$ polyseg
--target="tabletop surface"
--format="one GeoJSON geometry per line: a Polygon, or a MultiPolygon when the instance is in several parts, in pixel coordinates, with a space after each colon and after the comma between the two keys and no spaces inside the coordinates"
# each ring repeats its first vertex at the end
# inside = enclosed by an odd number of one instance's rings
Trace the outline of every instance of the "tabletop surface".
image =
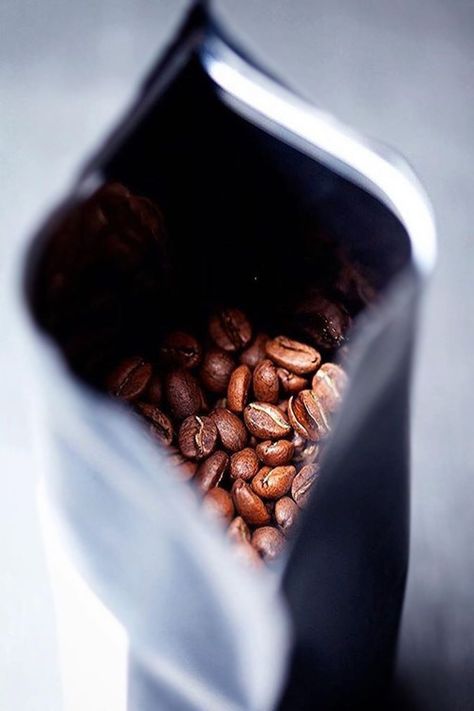
{"type": "MultiPolygon", "coordinates": [[[[466,1],[405,0],[395,3],[385,0],[260,0],[221,0],[215,3],[244,46],[257,58],[313,102],[364,133],[380,139],[405,154],[424,184],[436,211],[439,241],[439,262],[425,299],[416,363],[412,426],[413,460],[411,562],[397,667],[395,708],[458,711],[474,708],[474,552],[472,529],[474,494],[474,439],[472,435],[471,364],[474,345],[472,282],[474,249],[472,215],[474,192],[474,102],[472,97],[474,69],[474,4],[466,1]]],[[[73,4],[52,0],[34,4],[5,1],[0,11],[0,176],[1,198],[0,275],[3,287],[0,306],[2,328],[0,414],[0,449],[4,486],[0,502],[0,558],[2,565],[0,596],[0,695],[5,709],[59,711],[59,685],[52,605],[35,506],[35,468],[30,443],[35,437],[28,420],[28,393],[22,385],[23,355],[15,334],[7,298],[12,259],[47,208],[63,192],[83,158],[99,143],[131,96],[135,86],[176,27],[188,3],[181,0],[158,1],[88,0],[73,4]]]]}

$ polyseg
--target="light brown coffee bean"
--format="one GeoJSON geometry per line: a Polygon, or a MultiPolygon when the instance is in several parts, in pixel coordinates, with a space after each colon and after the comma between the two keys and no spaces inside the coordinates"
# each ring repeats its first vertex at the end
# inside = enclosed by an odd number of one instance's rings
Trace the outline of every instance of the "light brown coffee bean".
{"type": "Polygon", "coordinates": [[[161,379],[158,375],[154,373],[151,378],[148,384],[145,392],[143,396],[144,400],[148,402],[157,405],[161,403],[162,397],[163,388],[161,379]]]}
{"type": "Polygon", "coordinates": [[[290,465],[278,466],[273,468],[269,467],[263,467],[252,480],[251,485],[253,491],[263,498],[268,499],[277,499],[285,495],[290,489],[296,473],[295,467],[290,465]]]}
{"type": "Polygon", "coordinates": [[[319,467],[315,465],[304,465],[294,478],[291,488],[291,494],[293,499],[300,508],[304,508],[308,503],[312,488],[314,485],[319,475],[319,467]]]}
{"type": "Polygon", "coordinates": [[[144,393],[152,376],[152,365],[139,356],[134,356],[125,359],[118,365],[110,375],[107,381],[107,388],[112,395],[128,401],[136,400],[144,393]]]}
{"type": "Polygon", "coordinates": [[[224,408],[216,408],[209,414],[216,426],[219,434],[220,439],[224,448],[231,452],[237,452],[245,447],[248,438],[248,434],[243,423],[235,414],[224,408]]]}
{"type": "Polygon", "coordinates": [[[226,308],[213,315],[210,320],[209,325],[209,332],[212,339],[216,345],[226,351],[236,351],[242,349],[250,342],[252,335],[251,325],[243,312],[236,308],[226,308]]]}
{"type": "Polygon", "coordinates": [[[347,375],[341,367],[332,363],[325,363],[319,369],[314,376],[312,382],[312,389],[325,411],[333,413],[337,410],[342,398],[342,393],[347,383],[347,375]]]}
{"type": "Polygon", "coordinates": [[[232,520],[234,513],[234,506],[231,494],[222,488],[216,487],[207,492],[203,500],[203,510],[211,517],[224,525],[228,525],[232,520]]]}
{"type": "Polygon", "coordinates": [[[308,381],[304,378],[289,371],[288,369],[279,367],[277,370],[277,375],[283,392],[289,394],[294,394],[308,387],[308,381]]]}
{"type": "Polygon", "coordinates": [[[289,402],[288,413],[288,417],[291,424],[300,435],[305,438],[314,441],[318,441],[330,432],[330,425],[328,415],[312,390],[305,390],[296,395],[291,397],[289,402]]]}
{"type": "Polygon", "coordinates": [[[204,387],[212,393],[221,394],[226,393],[230,378],[235,366],[234,360],[230,354],[220,349],[212,348],[204,354],[203,361],[200,370],[200,379],[204,387]]]}
{"type": "Polygon", "coordinates": [[[254,525],[264,525],[270,521],[270,516],[261,498],[251,489],[247,483],[240,479],[234,482],[232,489],[232,495],[237,511],[247,524],[254,525]]]}
{"type": "Polygon", "coordinates": [[[250,369],[247,365],[239,365],[232,373],[228,384],[227,393],[227,408],[234,412],[242,412],[247,403],[252,376],[250,369]]]}
{"type": "Polygon", "coordinates": [[[168,446],[172,443],[174,435],[172,423],[168,417],[156,406],[152,404],[139,402],[136,406],[138,411],[146,420],[150,426],[150,431],[153,437],[157,439],[162,444],[168,446]]]}
{"type": "Polygon", "coordinates": [[[294,451],[294,447],[293,443],[287,440],[277,440],[275,441],[267,440],[258,444],[256,448],[256,454],[259,460],[270,467],[274,467],[288,464],[293,457],[294,451]]]}
{"type": "Polygon", "coordinates": [[[203,409],[204,400],[202,391],[196,378],[187,370],[183,369],[179,369],[168,373],[165,380],[164,390],[172,415],[178,419],[183,419],[197,413],[203,409]]]}
{"type": "Polygon", "coordinates": [[[255,338],[252,344],[241,353],[240,358],[240,362],[247,365],[251,368],[253,368],[262,360],[266,357],[265,345],[268,340],[268,335],[260,332],[255,338]]]}
{"type": "Polygon", "coordinates": [[[230,459],[230,476],[234,479],[240,478],[247,482],[254,477],[259,468],[258,456],[252,448],[246,448],[233,454],[230,459]]]}
{"type": "Polygon", "coordinates": [[[263,559],[268,562],[272,561],[282,553],[285,543],[285,539],[282,533],[277,528],[270,526],[266,526],[255,529],[251,539],[252,545],[258,552],[263,559]]]}
{"type": "Polygon", "coordinates": [[[296,503],[288,495],[278,500],[275,505],[275,511],[274,513],[275,519],[280,529],[284,534],[286,536],[290,535],[294,529],[299,515],[299,509],[296,503]]]}
{"type": "Polygon", "coordinates": [[[256,365],[253,374],[253,389],[255,397],[258,401],[277,404],[279,395],[279,382],[276,367],[270,359],[265,359],[256,365]]]}
{"type": "Polygon", "coordinates": [[[294,453],[293,458],[295,463],[311,464],[317,459],[319,452],[319,445],[317,442],[313,442],[304,438],[296,432],[291,442],[294,446],[294,453]]]}
{"type": "Polygon", "coordinates": [[[201,346],[195,337],[188,333],[181,331],[174,331],[166,336],[160,349],[160,354],[162,362],[168,366],[179,367],[189,369],[196,367],[201,362],[202,354],[202,350],[201,346]]]}
{"type": "Polygon", "coordinates": [[[236,516],[232,521],[229,526],[227,532],[228,537],[232,542],[237,543],[250,543],[251,536],[250,529],[241,516],[236,516]]]}
{"type": "Polygon", "coordinates": [[[198,467],[195,477],[195,482],[200,492],[204,494],[213,488],[219,485],[224,475],[229,463],[229,457],[225,452],[218,450],[205,459],[198,467]]]}
{"type": "Polygon", "coordinates": [[[181,425],[178,438],[180,450],[184,456],[193,459],[203,459],[211,454],[215,449],[218,437],[218,433],[216,425],[210,417],[193,415],[185,419],[181,425]]]}
{"type": "Polygon", "coordinates": [[[315,371],[319,366],[321,361],[321,357],[318,351],[309,345],[290,339],[285,336],[280,336],[268,341],[266,345],[266,350],[268,357],[278,365],[291,371],[299,375],[303,375],[315,371]]]}
{"type": "Polygon", "coordinates": [[[261,439],[277,439],[287,437],[291,432],[291,427],[285,414],[276,406],[268,403],[255,402],[249,404],[244,411],[244,420],[247,427],[251,434],[261,439]]]}

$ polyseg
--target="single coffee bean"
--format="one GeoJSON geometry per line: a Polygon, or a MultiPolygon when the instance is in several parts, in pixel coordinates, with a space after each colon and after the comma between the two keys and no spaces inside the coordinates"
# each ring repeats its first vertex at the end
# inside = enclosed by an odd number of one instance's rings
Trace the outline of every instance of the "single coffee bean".
{"type": "Polygon", "coordinates": [[[257,400],[262,402],[277,403],[279,394],[279,382],[276,367],[270,359],[265,359],[256,365],[253,374],[253,388],[254,394],[257,400]]]}
{"type": "Polygon", "coordinates": [[[168,446],[172,443],[174,434],[172,424],[169,418],[156,406],[152,404],[139,402],[137,405],[137,409],[150,425],[150,433],[162,444],[168,446]]]}
{"type": "Polygon", "coordinates": [[[219,349],[213,348],[205,353],[200,371],[200,378],[204,387],[212,393],[222,394],[226,392],[230,378],[235,366],[232,356],[224,351],[219,349]]]}
{"type": "Polygon", "coordinates": [[[224,408],[219,408],[214,410],[209,414],[216,426],[219,434],[220,439],[224,448],[231,452],[237,452],[245,447],[248,438],[248,434],[243,423],[235,414],[224,408]]]}
{"type": "Polygon", "coordinates": [[[333,413],[337,410],[341,400],[343,391],[347,382],[347,377],[343,369],[338,365],[331,363],[325,363],[318,370],[312,380],[312,389],[325,411],[333,413]]]}
{"type": "Polygon", "coordinates": [[[268,335],[260,332],[255,338],[252,344],[241,353],[240,358],[240,362],[247,365],[251,368],[253,368],[262,360],[266,357],[265,345],[268,340],[268,335]]]}
{"type": "Polygon", "coordinates": [[[321,357],[318,351],[310,346],[288,338],[284,336],[280,336],[268,341],[266,345],[266,350],[268,357],[278,365],[291,371],[298,375],[303,375],[315,371],[319,366],[321,361],[321,357]]]}
{"type": "Polygon", "coordinates": [[[273,468],[269,467],[263,467],[257,474],[252,481],[251,486],[254,492],[264,499],[277,499],[283,496],[290,490],[292,482],[296,473],[295,467],[290,465],[278,466],[273,468]]]}
{"type": "Polygon", "coordinates": [[[285,465],[289,463],[293,457],[294,453],[294,447],[293,443],[287,440],[277,440],[275,441],[267,440],[258,444],[256,448],[256,454],[259,460],[268,466],[273,467],[285,465]]]}
{"type": "Polygon", "coordinates": [[[193,478],[196,473],[197,467],[197,462],[187,459],[174,447],[169,450],[170,453],[167,459],[178,471],[184,480],[189,480],[193,478]]]}
{"type": "Polygon", "coordinates": [[[207,492],[203,500],[203,510],[214,519],[227,526],[232,520],[234,513],[234,505],[231,494],[222,488],[216,487],[207,492]]]}
{"type": "Polygon", "coordinates": [[[254,525],[264,525],[270,521],[270,516],[261,498],[251,489],[247,483],[240,479],[234,482],[232,489],[232,495],[237,511],[247,524],[254,525]]]}
{"type": "Polygon", "coordinates": [[[271,561],[278,557],[283,550],[285,543],[285,539],[282,533],[277,528],[270,526],[265,526],[256,529],[252,536],[252,545],[258,552],[265,561],[271,561]]]}
{"type": "Polygon", "coordinates": [[[217,427],[211,418],[206,416],[202,416],[192,415],[184,420],[180,428],[178,439],[179,443],[179,447],[183,455],[191,459],[203,459],[211,454],[214,450],[216,446],[218,435],[217,427]]]}
{"type": "Polygon", "coordinates": [[[311,493],[311,489],[314,485],[319,475],[319,467],[315,465],[304,465],[294,478],[291,488],[291,494],[293,499],[300,508],[304,508],[307,504],[311,493]]]}
{"type": "Polygon", "coordinates": [[[154,373],[151,378],[147,386],[146,390],[144,394],[144,398],[148,402],[158,405],[162,399],[162,383],[161,379],[158,375],[154,373]]]}
{"type": "Polygon", "coordinates": [[[200,492],[204,494],[213,488],[219,485],[224,475],[229,463],[229,457],[225,452],[218,450],[205,459],[198,467],[195,478],[195,482],[200,492]]]}
{"type": "Polygon", "coordinates": [[[313,293],[310,297],[296,308],[294,315],[294,320],[300,330],[311,342],[324,349],[331,349],[339,348],[345,340],[345,335],[351,324],[351,319],[344,307],[329,300],[320,293],[313,293]]]}
{"type": "Polygon", "coordinates": [[[122,399],[129,401],[138,399],[145,391],[152,375],[152,366],[142,358],[137,356],[127,358],[120,363],[111,374],[107,381],[107,388],[111,394],[122,399]]]}
{"type": "Polygon", "coordinates": [[[229,526],[227,532],[228,537],[232,542],[237,543],[250,543],[251,535],[249,527],[241,516],[236,516],[232,521],[229,526]]]}
{"type": "Polygon", "coordinates": [[[194,376],[187,370],[183,369],[179,369],[168,373],[165,380],[164,389],[167,401],[170,407],[172,415],[178,419],[183,419],[197,413],[203,409],[204,401],[203,394],[198,382],[194,376]]]}
{"type": "Polygon", "coordinates": [[[166,336],[160,349],[161,361],[168,366],[190,369],[196,367],[201,362],[202,356],[202,350],[201,346],[195,337],[183,331],[174,331],[166,336]]]}
{"type": "Polygon", "coordinates": [[[250,369],[247,365],[240,365],[233,371],[228,384],[227,391],[227,405],[230,410],[234,412],[242,412],[247,403],[252,376],[250,369]]]}
{"type": "Polygon", "coordinates": [[[299,515],[299,509],[296,503],[288,495],[278,500],[275,505],[275,511],[274,513],[275,519],[281,531],[287,536],[293,531],[299,515]]]}
{"type": "Polygon", "coordinates": [[[289,402],[288,413],[289,421],[296,431],[304,438],[314,441],[318,441],[330,432],[330,426],[328,418],[328,413],[324,411],[321,403],[312,390],[303,390],[297,395],[291,397],[289,402]]]}
{"type": "Polygon", "coordinates": [[[212,339],[216,345],[226,351],[236,351],[242,349],[250,342],[252,335],[251,325],[243,312],[236,308],[228,308],[222,310],[211,317],[209,325],[209,332],[212,339]]]}
{"type": "Polygon", "coordinates": [[[278,439],[288,436],[291,432],[291,427],[285,414],[276,406],[268,403],[255,402],[248,405],[244,411],[244,419],[247,427],[251,434],[261,439],[278,439]]]}
{"type": "Polygon", "coordinates": [[[293,443],[294,449],[293,459],[295,463],[311,464],[317,459],[319,452],[319,444],[315,442],[309,441],[296,432],[291,442],[293,443]]]}
{"type": "Polygon", "coordinates": [[[239,478],[248,481],[254,477],[259,468],[258,456],[252,448],[246,448],[233,454],[230,459],[230,475],[234,480],[239,478]]]}
{"type": "Polygon", "coordinates": [[[283,392],[289,394],[294,394],[307,387],[308,383],[306,379],[289,371],[288,369],[279,367],[277,371],[278,378],[283,392]]]}

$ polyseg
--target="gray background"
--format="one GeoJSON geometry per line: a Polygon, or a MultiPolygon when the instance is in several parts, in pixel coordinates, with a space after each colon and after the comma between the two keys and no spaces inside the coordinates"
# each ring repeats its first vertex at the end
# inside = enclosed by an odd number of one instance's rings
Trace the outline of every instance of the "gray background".
{"type": "MultiPolygon", "coordinates": [[[[474,482],[474,441],[472,421],[471,360],[474,343],[472,281],[473,260],[474,142],[474,6],[473,2],[425,0],[314,0],[223,0],[215,3],[248,50],[315,103],[360,130],[396,147],[409,159],[425,185],[435,208],[439,233],[439,262],[425,302],[416,370],[413,427],[413,490],[411,564],[402,630],[394,708],[454,710],[474,709],[474,548],[472,525],[474,482]]],[[[80,0],[77,4],[48,0],[41,3],[7,0],[0,9],[0,255],[2,342],[0,357],[2,380],[0,407],[0,455],[3,484],[0,499],[0,706],[17,711],[60,710],[59,688],[52,608],[34,503],[35,469],[31,453],[27,389],[23,387],[22,353],[11,323],[9,300],[15,294],[11,268],[14,257],[45,210],[64,190],[82,158],[99,143],[131,95],[134,86],[168,38],[188,4],[182,0],[142,2],[80,0]]]]}

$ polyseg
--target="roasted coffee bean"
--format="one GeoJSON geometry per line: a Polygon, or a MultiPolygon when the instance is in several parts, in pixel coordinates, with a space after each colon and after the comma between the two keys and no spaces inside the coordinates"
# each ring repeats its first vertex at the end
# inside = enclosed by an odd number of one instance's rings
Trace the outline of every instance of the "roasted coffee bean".
{"type": "Polygon", "coordinates": [[[318,370],[312,380],[312,389],[325,411],[332,413],[336,411],[340,403],[342,397],[342,393],[347,383],[347,377],[343,369],[338,365],[331,363],[325,363],[318,370]]]}
{"type": "Polygon", "coordinates": [[[264,525],[270,521],[270,516],[261,498],[251,489],[247,483],[240,479],[234,482],[232,489],[232,495],[237,511],[247,524],[254,525],[264,525]]]}
{"type": "Polygon", "coordinates": [[[237,543],[250,543],[251,536],[250,529],[241,516],[236,516],[232,521],[229,526],[227,530],[228,537],[232,542],[237,543]]]}
{"type": "Polygon", "coordinates": [[[268,403],[255,402],[248,405],[244,411],[244,419],[247,427],[251,434],[261,439],[278,439],[288,436],[291,432],[291,427],[285,414],[276,406],[268,403]]]}
{"type": "Polygon", "coordinates": [[[277,499],[283,496],[290,490],[292,482],[296,473],[296,468],[290,465],[278,466],[273,468],[269,467],[263,467],[257,474],[252,481],[251,486],[254,492],[264,499],[277,499]]]}
{"type": "Polygon", "coordinates": [[[185,419],[180,428],[178,440],[180,449],[183,455],[191,459],[203,459],[211,454],[215,449],[218,437],[218,433],[217,428],[214,422],[210,417],[193,415],[185,419]]]}
{"type": "Polygon", "coordinates": [[[277,405],[280,410],[286,415],[288,410],[288,400],[286,399],[282,399],[284,400],[280,400],[277,405]]]}
{"type": "Polygon", "coordinates": [[[225,473],[229,463],[229,457],[225,452],[218,450],[205,459],[198,467],[195,478],[195,482],[200,492],[205,493],[211,489],[219,485],[225,473]]]}
{"type": "Polygon", "coordinates": [[[294,478],[291,488],[291,494],[293,499],[300,508],[304,508],[307,504],[311,493],[311,489],[314,485],[319,475],[319,467],[315,465],[304,465],[294,478]]]}
{"type": "Polygon", "coordinates": [[[212,393],[222,394],[226,392],[230,378],[235,366],[234,360],[230,354],[220,349],[213,348],[205,353],[200,371],[200,378],[204,387],[212,393]]]}
{"type": "Polygon", "coordinates": [[[288,496],[286,496],[276,501],[274,515],[276,521],[281,531],[287,536],[293,531],[299,515],[299,509],[296,503],[288,496]]]}
{"type": "Polygon", "coordinates": [[[265,526],[256,529],[253,534],[251,539],[252,545],[258,552],[263,559],[268,562],[273,560],[279,556],[283,550],[285,542],[285,539],[282,533],[277,528],[270,526],[265,526]]]}
{"type": "Polygon", "coordinates": [[[231,452],[237,452],[245,447],[248,438],[248,434],[243,423],[235,414],[224,408],[216,408],[209,414],[216,426],[219,434],[220,439],[224,448],[231,452]]]}
{"type": "Polygon", "coordinates": [[[284,336],[279,336],[266,342],[266,350],[268,357],[278,365],[291,371],[296,374],[301,375],[313,372],[319,367],[321,360],[319,352],[309,345],[290,339],[284,336]]]}
{"type": "Polygon", "coordinates": [[[234,512],[234,505],[232,497],[230,493],[222,488],[216,487],[207,492],[203,500],[203,508],[209,516],[227,526],[231,522],[234,512]]]}
{"type": "Polygon", "coordinates": [[[161,443],[168,446],[172,443],[174,434],[172,424],[169,418],[156,406],[152,404],[139,402],[137,405],[137,409],[144,418],[149,422],[151,434],[161,443]]]}
{"type": "Polygon", "coordinates": [[[307,387],[308,383],[306,379],[289,371],[288,369],[279,367],[277,371],[278,378],[283,392],[289,394],[294,394],[307,387]]]}
{"type": "Polygon", "coordinates": [[[201,346],[195,337],[183,331],[174,331],[166,336],[160,349],[161,361],[168,366],[179,367],[189,369],[196,367],[201,362],[202,356],[202,350],[201,346]]]}
{"type": "Polygon", "coordinates": [[[251,345],[242,352],[240,356],[240,362],[247,365],[251,368],[253,368],[262,360],[266,357],[265,345],[268,340],[268,335],[260,332],[255,338],[251,345]]]}
{"type": "Polygon", "coordinates": [[[250,342],[252,335],[251,326],[244,313],[236,308],[228,308],[222,310],[211,317],[209,325],[209,332],[212,339],[216,345],[226,351],[236,351],[242,349],[250,342]]]}
{"type": "Polygon", "coordinates": [[[227,407],[234,412],[242,412],[247,403],[252,376],[250,369],[247,365],[240,365],[232,372],[227,389],[227,407]]]}
{"type": "Polygon", "coordinates": [[[164,389],[167,401],[173,416],[179,419],[183,419],[197,413],[203,409],[204,401],[203,394],[198,382],[194,376],[188,370],[182,369],[169,372],[165,380],[164,389]]]}
{"type": "Polygon", "coordinates": [[[137,356],[127,358],[120,363],[111,374],[107,381],[107,388],[111,394],[122,399],[130,401],[138,399],[145,391],[152,376],[152,366],[142,358],[137,356]]]}
{"type": "Polygon", "coordinates": [[[253,389],[255,397],[258,401],[272,403],[277,403],[279,398],[279,382],[276,368],[273,362],[269,359],[265,359],[256,365],[253,374],[253,389]]]}
{"type": "Polygon", "coordinates": [[[239,478],[248,481],[254,477],[259,468],[259,462],[254,449],[246,448],[233,454],[230,459],[230,475],[234,480],[239,478]]]}
{"type": "Polygon", "coordinates": [[[319,452],[319,445],[317,442],[313,442],[304,438],[296,432],[291,442],[294,446],[294,452],[293,459],[295,463],[311,464],[317,459],[319,452]]]}
{"type": "Polygon", "coordinates": [[[179,472],[184,480],[192,479],[196,473],[197,467],[197,462],[187,459],[174,446],[165,452],[170,454],[167,459],[179,472]]]}
{"type": "Polygon", "coordinates": [[[351,319],[344,307],[329,300],[320,293],[313,293],[309,298],[297,307],[293,318],[299,329],[311,342],[324,349],[331,349],[339,348],[345,340],[345,335],[351,324],[351,319]]]}
{"type": "Polygon", "coordinates": [[[148,402],[155,404],[160,404],[162,397],[162,392],[163,390],[161,378],[156,374],[154,373],[151,378],[148,384],[145,392],[143,398],[148,402]]]}
{"type": "Polygon", "coordinates": [[[305,390],[296,395],[291,397],[289,402],[288,413],[289,421],[296,431],[304,438],[314,441],[318,441],[330,432],[330,426],[328,418],[328,414],[324,409],[312,390],[305,390]]]}
{"type": "Polygon", "coordinates": [[[293,443],[287,440],[277,440],[275,441],[267,440],[258,444],[256,448],[256,454],[259,460],[268,466],[273,467],[285,465],[291,461],[294,453],[294,447],[293,443]]]}

